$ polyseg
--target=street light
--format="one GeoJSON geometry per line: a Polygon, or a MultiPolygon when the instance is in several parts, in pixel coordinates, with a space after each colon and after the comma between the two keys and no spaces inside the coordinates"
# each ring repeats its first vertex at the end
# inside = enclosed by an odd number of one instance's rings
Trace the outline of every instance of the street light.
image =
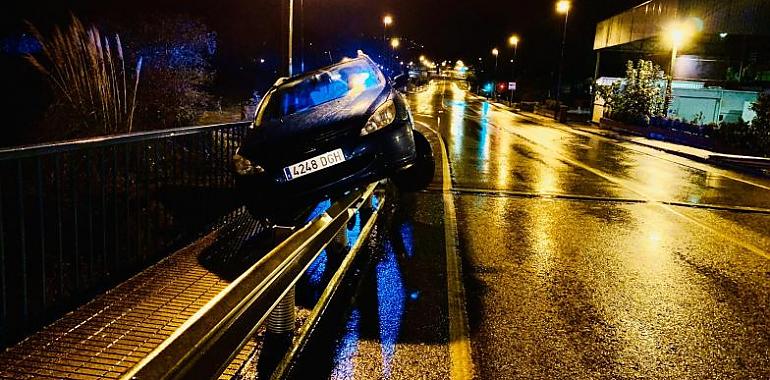
{"type": "Polygon", "coordinates": [[[675,22],[669,25],[665,34],[671,45],[671,58],[669,68],[669,74],[667,78],[666,92],[665,96],[664,109],[667,115],[673,96],[672,86],[673,82],[675,64],[678,52],[692,35],[694,33],[693,29],[688,24],[675,22]]]}
{"type": "Polygon", "coordinates": [[[385,15],[382,20],[383,24],[383,41],[387,41],[387,32],[388,28],[392,25],[393,21],[393,17],[389,15],[385,15]]]}
{"type": "Polygon", "coordinates": [[[561,0],[556,3],[556,9],[557,13],[565,15],[564,19],[564,23],[560,57],[559,64],[558,79],[557,83],[556,96],[557,103],[560,103],[561,85],[562,82],[564,54],[566,42],[567,29],[569,14],[571,7],[571,2],[568,0],[561,0]]]}
{"type": "MultiPolygon", "coordinates": [[[[498,62],[499,51],[498,48],[493,48],[492,50],[492,54],[495,58],[495,67],[494,76],[493,80],[496,81],[497,80],[498,62]]],[[[495,91],[494,93],[494,97],[496,100],[497,96],[497,91],[495,91]]]]}
{"type": "MultiPolygon", "coordinates": [[[[514,55],[511,61],[511,78],[512,82],[516,82],[515,77],[515,71],[517,56],[518,45],[521,39],[516,35],[512,35],[509,39],[509,45],[514,48],[514,55]]],[[[514,90],[511,87],[510,92],[510,96],[509,103],[512,103],[514,90]]]]}
{"type": "Polygon", "coordinates": [[[394,49],[397,49],[400,45],[400,40],[397,38],[392,38],[390,42],[390,46],[394,49]]]}

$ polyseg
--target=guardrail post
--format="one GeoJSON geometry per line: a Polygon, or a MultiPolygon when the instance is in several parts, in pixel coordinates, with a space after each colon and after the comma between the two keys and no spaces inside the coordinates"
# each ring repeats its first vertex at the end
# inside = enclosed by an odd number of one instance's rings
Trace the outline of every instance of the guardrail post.
{"type": "Polygon", "coordinates": [[[348,245],[349,243],[348,233],[348,229],[346,228],[342,228],[337,234],[334,238],[333,243],[334,241],[333,248],[338,249],[343,252],[348,245]]]}
{"type": "Polygon", "coordinates": [[[272,334],[289,334],[294,332],[295,328],[296,315],[295,308],[295,287],[292,286],[271,312],[268,317],[268,332],[272,334]]]}

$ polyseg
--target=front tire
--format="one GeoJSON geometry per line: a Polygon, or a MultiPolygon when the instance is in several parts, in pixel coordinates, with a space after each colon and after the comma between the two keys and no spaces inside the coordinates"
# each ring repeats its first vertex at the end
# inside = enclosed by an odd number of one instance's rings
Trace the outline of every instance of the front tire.
{"type": "Polygon", "coordinates": [[[415,130],[414,135],[416,155],[415,163],[410,167],[393,175],[391,179],[394,183],[401,191],[412,192],[423,190],[427,188],[433,180],[435,169],[435,160],[432,148],[428,140],[419,132],[415,130]]]}

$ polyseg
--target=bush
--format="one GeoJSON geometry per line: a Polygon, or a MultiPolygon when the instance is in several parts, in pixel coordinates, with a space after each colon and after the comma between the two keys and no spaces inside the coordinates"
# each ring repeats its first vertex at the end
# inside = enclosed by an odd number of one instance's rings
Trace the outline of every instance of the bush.
{"type": "Polygon", "coordinates": [[[645,125],[649,125],[649,118],[664,115],[664,105],[665,101],[664,90],[660,85],[665,78],[660,67],[655,65],[650,61],[640,60],[635,64],[631,61],[627,62],[625,81],[606,86],[596,85],[599,96],[605,101],[605,106],[608,110],[608,116],[619,121],[645,125]]]}
{"type": "Polygon", "coordinates": [[[752,110],[756,113],[756,117],[750,124],[742,120],[736,123],[723,123],[715,130],[715,136],[720,146],[731,153],[761,156],[766,157],[770,156],[770,95],[766,94],[762,94],[757,101],[752,106],[752,110]]]}
{"type": "Polygon", "coordinates": [[[28,61],[48,79],[54,91],[54,100],[48,112],[47,120],[43,124],[46,128],[36,135],[48,140],[74,138],[108,134],[130,132],[133,128],[136,92],[142,65],[141,57],[137,60],[135,67],[127,67],[123,47],[119,36],[110,37],[102,35],[96,27],[86,27],[73,15],[70,24],[66,29],[55,28],[50,37],[45,37],[33,26],[29,26],[42,49],[42,55],[38,57],[31,55],[27,56],[28,61]]]}

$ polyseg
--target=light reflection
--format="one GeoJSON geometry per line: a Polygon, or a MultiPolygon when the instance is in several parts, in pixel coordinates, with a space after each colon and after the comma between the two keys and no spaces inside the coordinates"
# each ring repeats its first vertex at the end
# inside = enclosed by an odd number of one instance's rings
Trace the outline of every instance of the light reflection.
{"type": "Polygon", "coordinates": [[[450,128],[453,156],[458,157],[463,154],[464,142],[464,131],[465,127],[464,120],[466,109],[466,101],[465,103],[466,92],[459,88],[456,83],[453,83],[451,90],[452,101],[451,102],[450,128]]]}
{"type": "Polygon", "coordinates": [[[320,285],[326,270],[328,259],[326,250],[324,249],[319,255],[316,259],[308,268],[305,275],[308,281],[311,286],[316,287],[320,285]]]}
{"type": "Polygon", "coordinates": [[[405,300],[405,291],[402,276],[396,255],[391,242],[387,240],[384,243],[384,256],[376,267],[378,312],[382,359],[382,377],[387,378],[391,376],[391,366],[400,332],[404,310],[405,300]]]}
{"type": "Polygon", "coordinates": [[[351,313],[345,327],[345,333],[338,345],[335,354],[335,366],[330,377],[334,379],[350,379],[354,378],[355,360],[356,354],[358,350],[360,318],[360,312],[356,307],[351,313]]]}
{"type": "Polygon", "coordinates": [[[328,210],[331,206],[331,200],[327,199],[318,203],[318,204],[308,217],[305,222],[307,223],[315,219],[321,215],[328,210]]]}
{"type": "Polygon", "coordinates": [[[413,249],[413,243],[414,235],[413,226],[411,222],[406,222],[401,225],[400,232],[405,251],[407,257],[410,258],[412,257],[414,252],[413,249]]]}
{"type": "Polygon", "coordinates": [[[346,231],[347,236],[348,246],[350,246],[357,241],[361,231],[361,216],[359,211],[353,216],[354,222],[353,226],[346,231]]]}
{"type": "Polygon", "coordinates": [[[481,162],[481,171],[487,174],[489,167],[489,155],[490,151],[489,132],[489,114],[490,106],[488,102],[483,102],[482,111],[480,122],[480,131],[478,152],[478,156],[481,162]]]}
{"type": "Polygon", "coordinates": [[[497,152],[496,167],[497,176],[496,181],[497,187],[505,189],[508,188],[512,181],[511,174],[512,170],[511,160],[513,156],[511,153],[511,147],[513,144],[513,138],[511,133],[504,133],[496,134],[495,145],[495,151],[497,152]]]}

